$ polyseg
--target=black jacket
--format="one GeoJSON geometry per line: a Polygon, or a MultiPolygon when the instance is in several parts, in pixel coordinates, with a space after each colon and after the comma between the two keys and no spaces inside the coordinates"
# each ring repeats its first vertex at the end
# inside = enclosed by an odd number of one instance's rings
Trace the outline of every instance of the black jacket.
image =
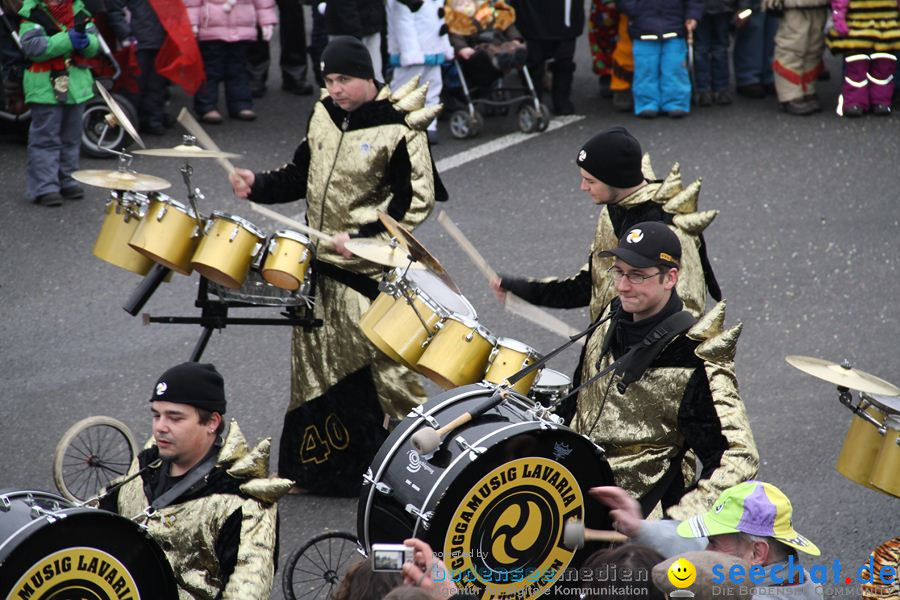
{"type": "Polygon", "coordinates": [[[148,0],[106,0],[107,18],[110,26],[118,39],[124,41],[133,37],[137,42],[137,50],[160,49],[167,35],[158,17],[148,0]],[[126,20],[124,10],[127,8],[131,16],[130,21],[126,20]]]}
{"type": "Polygon", "coordinates": [[[519,30],[526,40],[561,40],[577,38],[583,33],[585,20],[584,3],[579,0],[511,0],[510,3],[516,11],[516,25],[519,30]]]}
{"type": "Polygon", "coordinates": [[[349,35],[359,38],[381,32],[385,29],[386,18],[383,0],[327,0],[325,16],[327,33],[331,36],[340,35],[349,35]]]}

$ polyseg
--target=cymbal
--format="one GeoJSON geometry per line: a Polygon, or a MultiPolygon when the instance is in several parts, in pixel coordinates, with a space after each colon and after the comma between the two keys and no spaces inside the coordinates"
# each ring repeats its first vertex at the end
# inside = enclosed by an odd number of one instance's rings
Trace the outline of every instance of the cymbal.
{"type": "Polygon", "coordinates": [[[226,152],[202,149],[201,146],[181,144],[170,148],[162,148],[142,149],[136,150],[132,153],[143,155],[159,157],[184,158],[201,158],[224,159],[232,159],[241,158],[243,155],[226,152]]]}
{"type": "Polygon", "coordinates": [[[76,180],[91,186],[115,190],[142,192],[159,191],[171,187],[171,183],[165,179],[132,171],[112,170],[78,170],[72,173],[72,177],[76,180]]]}
{"type": "MultiPolygon", "coordinates": [[[[355,255],[375,263],[390,267],[406,267],[411,261],[408,250],[401,245],[393,246],[388,242],[371,238],[355,238],[347,241],[344,246],[355,255]]],[[[413,262],[411,268],[424,269],[424,266],[413,262]]]]}
{"type": "Polygon", "coordinates": [[[900,388],[886,381],[868,373],[849,367],[845,367],[837,363],[811,357],[795,355],[789,355],[785,358],[789,364],[806,373],[839,386],[863,392],[885,396],[900,396],[900,388]]]}
{"type": "Polygon", "coordinates": [[[413,236],[411,232],[385,212],[377,211],[378,217],[391,236],[397,240],[399,244],[407,249],[409,256],[439,277],[445,283],[456,293],[461,292],[446,270],[438,260],[413,236]]]}
{"type": "Polygon", "coordinates": [[[96,81],[96,87],[102,98],[109,108],[115,120],[123,127],[130,137],[136,141],[142,148],[146,148],[145,144],[135,128],[128,118],[127,115],[118,103],[99,81],[96,81]]]}

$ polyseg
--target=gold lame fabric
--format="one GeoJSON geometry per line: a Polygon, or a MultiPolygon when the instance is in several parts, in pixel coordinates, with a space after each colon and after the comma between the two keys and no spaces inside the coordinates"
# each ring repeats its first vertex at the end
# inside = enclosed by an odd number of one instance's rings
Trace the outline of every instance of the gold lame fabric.
{"type": "Polygon", "coordinates": [[[348,287],[327,278],[321,278],[315,310],[316,317],[323,319],[324,326],[307,331],[302,328],[294,328],[292,343],[292,399],[289,411],[294,410],[303,403],[323,395],[334,384],[369,364],[381,407],[386,414],[399,419],[426,399],[425,391],[417,374],[394,361],[369,342],[359,327],[360,318],[370,304],[369,299],[348,287]]]}
{"type": "MultiPolygon", "coordinates": [[[[217,493],[162,508],[151,517],[139,520],[163,550],[175,575],[180,600],[267,600],[270,596],[274,575],[273,553],[275,549],[277,501],[291,487],[292,481],[268,476],[268,438],[251,450],[236,422],[232,421],[224,444],[220,450],[215,468],[226,468],[230,476],[241,482],[240,489],[249,499],[236,494],[217,493]],[[225,585],[215,552],[215,546],[223,525],[239,509],[242,515],[237,563],[225,585]]],[[[133,517],[143,512],[150,503],[144,492],[142,477],[137,477],[123,486],[118,493],[118,513],[126,517],[133,517]]],[[[138,467],[136,458],[128,474],[137,473],[138,467]]]]}
{"type": "MultiPolygon", "coordinates": [[[[673,366],[661,368],[651,364],[640,380],[630,384],[622,395],[616,387],[619,375],[610,373],[583,389],[579,395],[578,410],[572,425],[575,430],[586,435],[605,450],[617,484],[636,497],[644,495],[660,480],[684,446],[686,440],[678,428],[678,412],[694,368],[673,366]]],[[[733,362],[740,326],[723,330],[724,303],[720,303],[683,335],[700,342],[694,352],[702,361],[717,415],[728,446],[721,459],[719,467],[707,478],[696,482],[695,455],[688,450],[681,463],[685,489],[695,488],[683,496],[678,504],[667,509],[668,516],[679,520],[706,511],[723,490],[757,475],[759,459],[744,405],[739,395],[733,362]]],[[[593,333],[588,341],[581,381],[587,380],[614,360],[610,351],[597,364],[610,322],[606,322],[593,333]]]]}
{"type": "MultiPolygon", "coordinates": [[[[412,201],[399,222],[410,231],[426,219],[434,208],[435,182],[425,128],[436,114],[425,107],[425,91],[412,82],[393,93],[384,87],[375,102],[390,102],[394,109],[405,116],[400,121],[349,131],[334,123],[324,106],[317,102],[310,122],[308,139],[311,155],[307,189],[307,223],[327,233],[355,232],[364,224],[377,221],[377,210],[386,211],[393,197],[388,186],[382,185],[392,156],[401,142],[405,142],[411,166],[412,201]]],[[[427,398],[417,374],[391,360],[372,345],[357,325],[370,302],[365,296],[326,277],[319,277],[315,311],[325,326],[309,330],[294,328],[292,342],[292,388],[289,412],[306,402],[321,396],[330,388],[350,374],[367,365],[371,366],[379,401],[386,414],[399,418],[427,398]]],[[[318,259],[376,279],[383,268],[359,257],[345,258],[323,243],[318,248],[318,259]]],[[[378,237],[386,241],[390,236],[384,231],[378,237]]]]}
{"type": "MultiPolygon", "coordinates": [[[[662,182],[649,183],[620,201],[617,206],[628,208],[650,201],[661,205],[664,212],[674,215],[674,222],[670,227],[678,237],[683,247],[679,280],[676,288],[685,308],[695,316],[703,314],[706,305],[707,289],[700,257],[700,235],[716,216],[718,211],[696,212],[701,183],[699,179],[685,188],[682,183],[680,166],[676,163],[662,182]]],[[[614,257],[598,257],[596,253],[617,247],[618,241],[607,207],[603,206],[599,217],[594,241],[591,249],[592,263],[592,294],[590,306],[591,320],[595,320],[601,312],[617,295],[614,283],[605,272],[616,262],[614,257]]],[[[650,180],[656,179],[648,158],[645,154],[644,165],[644,175],[650,180]]]]}

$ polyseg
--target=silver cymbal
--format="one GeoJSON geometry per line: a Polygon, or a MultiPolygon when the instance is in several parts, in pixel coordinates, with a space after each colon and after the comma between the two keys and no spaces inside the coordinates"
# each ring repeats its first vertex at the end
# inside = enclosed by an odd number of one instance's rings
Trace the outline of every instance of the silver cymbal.
{"type": "Polygon", "coordinates": [[[188,145],[182,144],[171,148],[155,148],[134,150],[134,154],[159,157],[180,158],[200,158],[223,159],[232,159],[241,158],[243,155],[228,152],[207,150],[195,145],[188,145]]]}
{"type": "Polygon", "coordinates": [[[144,143],[133,124],[129,120],[125,112],[111,94],[105,88],[98,80],[96,87],[102,98],[109,108],[115,121],[124,128],[128,135],[134,139],[142,148],[146,147],[144,143]]]}

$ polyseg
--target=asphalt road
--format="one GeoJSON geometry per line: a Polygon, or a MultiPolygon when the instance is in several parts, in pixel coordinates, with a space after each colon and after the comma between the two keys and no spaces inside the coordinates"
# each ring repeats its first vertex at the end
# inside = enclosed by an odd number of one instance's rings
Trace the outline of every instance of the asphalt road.
{"type": "MultiPolygon", "coordinates": [[[[582,47],[574,100],[584,119],[441,174],[452,198],[443,206],[498,271],[537,276],[573,274],[585,260],[599,211],[579,189],[574,157],[582,141],[601,128],[623,123],[642,143],[660,174],[679,161],[686,182],[703,177],[700,208],[722,211],[707,233],[712,260],[728,301],[728,324],[745,323],[736,360],[740,385],[763,461],[759,477],[778,485],[794,502],[796,528],[821,546],[822,556],[805,563],[858,566],[876,545],[900,531],[899,500],[847,481],[833,469],[851,414],[838,404],[836,387],[803,374],[784,363],[785,354],[804,354],[836,361],[846,359],[860,369],[900,384],[898,297],[900,293],[900,212],[895,173],[900,157],[900,117],[841,120],[830,111],[802,119],[781,114],[773,101],[737,100],[733,106],[701,109],[686,119],[645,121],[612,112],[609,101],[600,99],[582,47]]],[[[93,258],[90,251],[101,224],[105,193],[89,189],[87,199],[55,209],[33,206],[24,199],[25,148],[13,135],[0,136],[0,346],[0,488],[53,488],[51,462],[54,446],[71,423],[90,415],[111,415],[126,422],[140,440],[149,436],[148,396],[158,375],[172,364],[188,358],[200,331],[195,325],[143,325],[120,308],[140,278],[93,258]]],[[[270,435],[276,448],[289,391],[289,332],[286,327],[231,327],[213,336],[204,356],[225,374],[230,412],[251,441],[270,435]]],[[[244,153],[239,165],[258,170],[288,161],[303,134],[311,100],[281,93],[274,68],[270,93],[256,104],[261,118],[254,123],[230,122],[208,130],[223,149],[244,153]]],[[[432,217],[415,233],[446,265],[491,332],[520,339],[546,352],[560,342],[555,336],[502,310],[470,263],[432,217]]],[[[291,496],[282,502],[281,557],[315,534],[328,529],[355,530],[355,500],[291,496]]],[[[195,181],[206,194],[203,211],[218,209],[244,216],[269,231],[277,227],[234,198],[223,172],[213,163],[196,163],[195,181]]],[[[195,315],[196,277],[177,277],[157,292],[144,309],[154,315],[195,315]]],[[[489,119],[482,137],[462,143],[451,139],[444,123],[434,155],[440,160],[516,130],[513,117],[489,119]]],[[[172,180],[172,196],[185,199],[176,160],[135,158],[135,169],[172,180]]],[[[148,138],[151,146],[175,146],[181,133],[175,128],[161,138],[148,138]]],[[[570,373],[577,357],[570,351],[551,366],[570,373]]],[[[583,311],[559,312],[573,327],[587,324],[583,311]]],[[[834,105],[837,82],[823,84],[823,104],[834,105]]],[[[113,161],[84,159],[82,168],[113,168],[113,161]]],[[[237,314],[276,316],[272,309],[254,309],[237,314]]],[[[175,113],[187,100],[177,92],[170,110],[175,113]]],[[[303,210],[300,202],[279,208],[293,215],[303,210]]]]}

